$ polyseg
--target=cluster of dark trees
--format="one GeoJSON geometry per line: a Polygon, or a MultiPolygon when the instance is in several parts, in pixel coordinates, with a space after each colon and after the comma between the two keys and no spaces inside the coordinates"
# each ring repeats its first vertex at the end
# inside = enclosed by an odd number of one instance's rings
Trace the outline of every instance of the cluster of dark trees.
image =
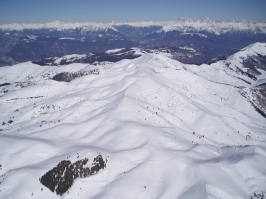
{"type": "Polygon", "coordinates": [[[63,72],[55,75],[52,79],[53,80],[58,81],[62,81],[69,82],[76,78],[84,76],[91,74],[98,74],[100,73],[99,69],[95,69],[87,71],[70,72],[63,72]]]}
{"type": "Polygon", "coordinates": [[[69,160],[64,160],[60,162],[57,166],[50,170],[39,179],[42,184],[48,188],[53,192],[55,191],[58,195],[61,195],[68,191],[68,190],[73,184],[75,179],[80,178],[84,178],[95,174],[106,167],[107,160],[105,161],[100,153],[98,156],[94,158],[93,162],[92,167],[85,167],[85,166],[89,160],[88,158],[83,159],[79,160],[72,164],[69,160]]]}
{"type": "Polygon", "coordinates": [[[140,55],[136,55],[132,49],[128,48],[127,48],[115,53],[109,53],[101,52],[99,53],[93,52],[93,54],[86,55],[85,57],[79,57],[81,58],[75,57],[73,57],[69,59],[65,58],[64,58],[58,63],[56,62],[57,58],[54,57],[50,58],[45,58],[34,61],[32,61],[32,63],[37,64],[41,66],[44,66],[51,65],[49,66],[65,65],[73,63],[85,63],[92,64],[102,62],[113,62],[111,63],[117,62],[124,59],[134,59],[138,57],[140,57],[140,55]]]}

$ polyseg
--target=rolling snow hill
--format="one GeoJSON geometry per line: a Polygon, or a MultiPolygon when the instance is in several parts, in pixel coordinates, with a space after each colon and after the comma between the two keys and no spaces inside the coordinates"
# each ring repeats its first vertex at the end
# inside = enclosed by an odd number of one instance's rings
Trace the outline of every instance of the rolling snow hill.
{"type": "MultiPolygon", "coordinates": [[[[0,86],[1,91],[0,104],[0,198],[55,198],[104,198],[108,199],[153,198],[178,198],[182,199],[201,198],[241,199],[246,198],[264,198],[266,191],[266,123],[265,94],[266,72],[265,67],[266,43],[256,43],[245,48],[224,60],[219,61],[210,65],[204,64],[200,66],[184,64],[170,58],[159,52],[145,53],[139,57],[131,60],[125,59],[118,62],[99,65],[76,63],[54,66],[42,66],[28,62],[0,68],[0,86]]],[[[116,53],[120,50],[114,50],[107,53],[116,53]]]]}

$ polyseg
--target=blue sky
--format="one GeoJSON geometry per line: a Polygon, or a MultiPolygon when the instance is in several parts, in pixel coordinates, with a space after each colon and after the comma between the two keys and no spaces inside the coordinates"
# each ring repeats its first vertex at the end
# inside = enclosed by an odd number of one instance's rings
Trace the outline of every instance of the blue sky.
{"type": "Polygon", "coordinates": [[[203,19],[208,18],[222,20],[227,20],[242,19],[260,21],[266,21],[266,0],[41,0],[0,0],[0,24],[15,23],[43,23],[57,20],[65,22],[84,22],[88,21],[99,22],[109,22],[113,20],[118,21],[144,21],[151,20],[156,21],[175,20],[179,18],[194,18],[203,19]]]}

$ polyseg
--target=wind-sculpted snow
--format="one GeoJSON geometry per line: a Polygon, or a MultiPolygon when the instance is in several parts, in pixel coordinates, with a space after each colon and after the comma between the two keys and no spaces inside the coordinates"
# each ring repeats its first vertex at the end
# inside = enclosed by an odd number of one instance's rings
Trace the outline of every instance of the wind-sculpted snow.
{"type": "MultiPolygon", "coordinates": [[[[218,198],[235,199],[264,197],[266,190],[266,143],[266,120],[254,107],[254,101],[248,91],[265,84],[266,72],[258,68],[261,74],[256,76],[256,80],[236,69],[244,66],[235,60],[234,64],[228,65],[231,58],[208,65],[186,65],[158,53],[148,53],[132,60],[124,60],[106,65],[73,64],[62,66],[39,66],[28,62],[13,66],[0,68],[0,92],[0,198],[106,198],[110,199],[139,198],[218,198]],[[100,154],[104,161],[108,160],[106,167],[95,174],[74,178],[71,186],[61,187],[67,175],[67,166],[89,159],[81,168],[91,168],[92,160],[100,154]],[[80,77],[68,82],[59,82],[50,79],[57,74],[65,72],[72,73],[84,70],[89,70],[99,69],[99,75],[89,75],[80,77]],[[51,172],[57,180],[50,191],[49,180],[43,185],[39,179],[43,176],[50,176],[51,172]],[[28,80],[36,84],[23,87],[16,86],[17,82],[28,82],[28,80]],[[59,170],[60,178],[55,171],[62,165],[66,170],[59,170]],[[243,95],[244,90],[248,95],[243,95]]],[[[266,44],[258,44],[262,49],[265,54],[266,44]]],[[[256,45],[245,50],[255,50],[256,45]]],[[[260,111],[265,111],[262,106],[260,111]]]]}

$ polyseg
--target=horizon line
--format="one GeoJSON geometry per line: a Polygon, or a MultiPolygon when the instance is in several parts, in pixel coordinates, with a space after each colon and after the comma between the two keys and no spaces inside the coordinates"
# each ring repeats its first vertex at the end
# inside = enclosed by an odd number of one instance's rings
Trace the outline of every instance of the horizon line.
{"type": "Polygon", "coordinates": [[[70,22],[58,20],[56,19],[51,21],[45,22],[29,23],[25,22],[19,23],[20,22],[8,23],[0,23],[0,26],[7,25],[11,25],[16,24],[20,25],[37,24],[48,24],[56,22],[68,24],[77,24],[86,23],[103,24],[107,24],[124,23],[143,22],[157,22],[161,23],[166,22],[176,22],[180,20],[194,20],[201,21],[203,22],[208,20],[218,22],[248,22],[265,23],[266,21],[266,19],[262,21],[260,20],[239,19],[224,20],[208,18],[201,19],[199,18],[186,18],[180,17],[182,18],[179,18],[171,20],[132,20],[122,21],[110,20],[109,22],[105,22],[87,21],[82,21],[70,22]]]}

